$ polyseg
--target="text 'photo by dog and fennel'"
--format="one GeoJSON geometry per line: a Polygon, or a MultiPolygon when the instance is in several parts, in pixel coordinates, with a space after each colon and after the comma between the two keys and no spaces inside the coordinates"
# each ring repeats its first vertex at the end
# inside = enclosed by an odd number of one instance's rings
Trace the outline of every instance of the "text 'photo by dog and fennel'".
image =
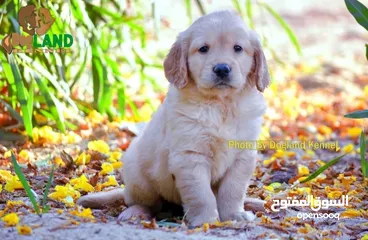
{"type": "Polygon", "coordinates": [[[72,52],[70,48],[73,44],[74,40],[72,34],[45,34],[48,32],[55,20],[48,9],[43,7],[37,8],[33,5],[27,5],[19,9],[18,16],[18,22],[24,34],[15,32],[7,34],[2,41],[2,46],[8,54],[15,53],[55,53],[67,53],[72,52]]]}

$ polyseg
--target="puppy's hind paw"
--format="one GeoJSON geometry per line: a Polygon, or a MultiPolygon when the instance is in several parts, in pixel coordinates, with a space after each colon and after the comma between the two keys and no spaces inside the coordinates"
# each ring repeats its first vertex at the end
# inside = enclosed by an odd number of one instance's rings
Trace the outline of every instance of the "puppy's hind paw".
{"type": "Polygon", "coordinates": [[[144,220],[151,220],[153,216],[151,210],[147,207],[139,205],[134,205],[130,207],[129,207],[122,211],[122,213],[118,216],[118,220],[120,221],[124,221],[128,220],[132,218],[138,218],[144,220]]]}

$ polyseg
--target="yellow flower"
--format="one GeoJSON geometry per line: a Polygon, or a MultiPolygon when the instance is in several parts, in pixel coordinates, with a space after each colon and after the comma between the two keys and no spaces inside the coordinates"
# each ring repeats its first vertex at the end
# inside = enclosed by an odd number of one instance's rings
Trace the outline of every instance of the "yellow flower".
{"type": "Polygon", "coordinates": [[[72,184],[75,189],[80,190],[87,192],[92,192],[94,191],[94,187],[90,184],[86,176],[83,174],[81,177],[70,180],[71,185],[72,184]]]}
{"type": "Polygon", "coordinates": [[[10,213],[6,215],[2,218],[2,221],[4,221],[7,227],[8,226],[14,226],[18,224],[19,220],[19,218],[17,214],[15,213],[10,213]]]}
{"type": "Polygon", "coordinates": [[[55,165],[58,166],[65,167],[65,163],[64,162],[61,158],[62,157],[55,157],[54,162],[55,165]]]}
{"type": "Polygon", "coordinates": [[[299,164],[298,167],[298,176],[304,176],[309,174],[309,170],[308,167],[307,167],[303,165],[299,164]]]}
{"type": "Polygon", "coordinates": [[[362,129],[358,127],[352,127],[347,129],[347,133],[350,137],[355,138],[359,136],[360,136],[360,135],[362,131],[362,129]]]}
{"type": "Polygon", "coordinates": [[[233,225],[232,221],[227,221],[221,222],[217,220],[216,220],[214,224],[212,224],[213,226],[218,227],[228,227],[233,225]]]}
{"type": "Polygon", "coordinates": [[[342,148],[342,151],[345,153],[347,153],[353,150],[354,150],[354,145],[351,143],[347,145],[342,148]]]}
{"type": "Polygon", "coordinates": [[[112,164],[110,163],[104,162],[106,163],[102,163],[101,168],[102,168],[101,175],[105,175],[110,174],[114,172],[114,168],[112,164]]]}
{"type": "Polygon", "coordinates": [[[75,209],[71,211],[70,210],[70,214],[80,217],[92,219],[94,219],[94,217],[90,208],[87,208],[80,211],[80,209],[75,209]]]}
{"type": "Polygon", "coordinates": [[[320,133],[326,136],[327,136],[331,135],[332,131],[333,130],[329,127],[323,125],[319,127],[318,130],[320,133]]]}
{"type": "Polygon", "coordinates": [[[9,208],[11,208],[15,206],[24,205],[24,202],[20,200],[18,201],[14,201],[8,200],[6,206],[9,208]]]}
{"type": "Polygon", "coordinates": [[[124,164],[120,161],[118,162],[116,162],[112,163],[112,165],[114,169],[118,169],[122,167],[123,165],[124,164]]]}
{"type": "Polygon", "coordinates": [[[89,163],[91,158],[91,156],[90,155],[85,153],[86,152],[82,152],[75,160],[75,163],[78,165],[85,165],[89,163]]]}
{"type": "Polygon", "coordinates": [[[274,188],[270,185],[268,186],[263,186],[263,188],[271,192],[275,191],[274,190],[274,188]]]}
{"type": "Polygon", "coordinates": [[[11,179],[13,176],[10,171],[6,170],[4,170],[0,169],[0,182],[3,182],[4,183],[11,179]]]}
{"type": "Polygon", "coordinates": [[[23,149],[23,150],[20,151],[18,155],[19,155],[20,158],[26,161],[28,161],[30,158],[30,154],[31,156],[30,152],[27,152],[29,151],[23,149]]]}
{"type": "Polygon", "coordinates": [[[97,151],[101,153],[105,153],[105,154],[109,153],[110,149],[107,143],[101,140],[95,140],[97,141],[92,141],[88,143],[88,149],[91,150],[97,151]]]}
{"type": "Polygon", "coordinates": [[[7,181],[5,186],[4,189],[9,192],[13,192],[16,189],[24,189],[23,185],[22,184],[19,180],[18,176],[12,176],[11,179],[10,179],[7,181]]]}
{"type": "MultiPolygon", "coordinates": [[[[11,157],[11,150],[9,150],[4,153],[4,158],[8,158],[11,157]]],[[[0,171],[1,171],[1,170],[0,169],[0,171]]]]}
{"type": "MultiPolygon", "coordinates": [[[[360,240],[368,240],[368,233],[364,235],[363,236],[360,240]]],[[[366,87],[368,87],[367,85],[366,87]]],[[[367,93],[366,95],[368,95],[367,93]]]]}
{"type": "Polygon", "coordinates": [[[68,206],[74,206],[74,200],[79,198],[81,196],[80,195],[79,191],[75,190],[70,184],[66,184],[65,186],[57,185],[55,188],[55,192],[49,194],[48,197],[54,200],[59,201],[64,203],[68,206]]]}
{"type": "Polygon", "coordinates": [[[311,194],[311,188],[307,187],[300,187],[302,188],[297,188],[297,192],[300,194],[305,194],[303,193],[311,194]]]}
{"type": "Polygon", "coordinates": [[[72,131],[70,131],[66,136],[66,140],[68,144],[71,144],[80,142],[82,140],[81,136],[80,136],[74,132],[72,131]]]}
{"type": "Polygon", "coordinates": [[[0,194],[2,192],[2,188],[3,188],[2,184],[0,184],[0,194]]]}
{"type": "Polygon", "coordinates": [[[122,152],[118,151],[114,151],[110,153],[110,157],[109,160],[111,162],[115,162],[120,161],[121,155],[122,157],[122,152]]]}
{"type": "Polygon", "coordinates": [[[209,224],[208,223],[204,223],[203,226],[203,231],[206,232],[209,230],[209,224]]]}
{"type": "Polygon", "coordinates": [[[263,161],[263,165],[266,166],[267,166],[271,163],[275,161],[276,158],[274,157],[269,158],[271,159],[267,159],[263,161]]]}
{"type": "Polygon", "coordinates": [[[87,121],[91,122],[93,124],[98,124],[103,122],[105,118],[100,113],[95,110],[94,110],[90,112],[87,117],[86,116],[87,121]]]}
{"type": "Polygon", "coordinates": [[[19,234],[24,235],[31,235],[32,233],[32,228],[26,225],[19,225],[16,227],[19,234]]]}
{"type": "Polygon", "coordinates": [[[118,182],[116,181],[115,176],[108,176],[107,178],[109,179],[105,182],[101,184],[97,184],[96,186],[96,190],[98,191],[101,191],[103,188],[111,186],[118,186],[118,182]]]}
{"type": "Polygon", "coordinates": [[[332,199],[336,199],[341,197],[342,193],[341,191],[332,191],[328,193],[327,196],[328,198],[332,199]]]}
{"type": "Polygon", "coordinates": [[[362,215],[361,211],[354,209],[348,209],[344,211],[341,215],[341,217],[345,217],[349,218],[360,217],[362,215]]]}
{"type": "Polygon", "coordinates": [[[324,164],[325,166],[325,162],[319,159],[318,158],[317,163],[321,168],[324,164]]]}
{"type": "Polygon", "coordinates": [[[43,142],[50,143],[55,143],[53,144],[60,143],[61,141],[62,136],[60,133],[56,132],[54,132],[50,126],[44,126],[40,128],[35,127],[34,129],[33,127],[32,133],[33,141],[36,143],[45,143],[43,142]]]}

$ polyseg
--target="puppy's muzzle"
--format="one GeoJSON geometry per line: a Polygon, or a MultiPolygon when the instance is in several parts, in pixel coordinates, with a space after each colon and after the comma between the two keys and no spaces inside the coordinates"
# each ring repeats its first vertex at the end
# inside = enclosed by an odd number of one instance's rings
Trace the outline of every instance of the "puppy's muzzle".
{"type": "Polygon", "coordinates": [[[229,77],[231,70],[230,66],[227,64],[217,64],[213,69],[213,71],[216,75],[216,77],[214,81],[215,83],[215,87],[218,88],[224,88],[231,87],[230,82],[230,77],[229,77]]]}

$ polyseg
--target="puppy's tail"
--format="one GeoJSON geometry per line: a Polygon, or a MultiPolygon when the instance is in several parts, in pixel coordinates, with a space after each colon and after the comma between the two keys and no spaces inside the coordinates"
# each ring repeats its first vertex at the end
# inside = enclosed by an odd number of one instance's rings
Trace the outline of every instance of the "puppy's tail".
{"type": "Polygon", "coordinates": [[[114,206],[125,205],[124,198],[124,189],[120,188],[119,188],[106,192],[101,192],[89,194],[82,197],[77,200],[77,204],[83,206],[83,207],[94,208],[101,208],[109,206],[114,206]]]}

